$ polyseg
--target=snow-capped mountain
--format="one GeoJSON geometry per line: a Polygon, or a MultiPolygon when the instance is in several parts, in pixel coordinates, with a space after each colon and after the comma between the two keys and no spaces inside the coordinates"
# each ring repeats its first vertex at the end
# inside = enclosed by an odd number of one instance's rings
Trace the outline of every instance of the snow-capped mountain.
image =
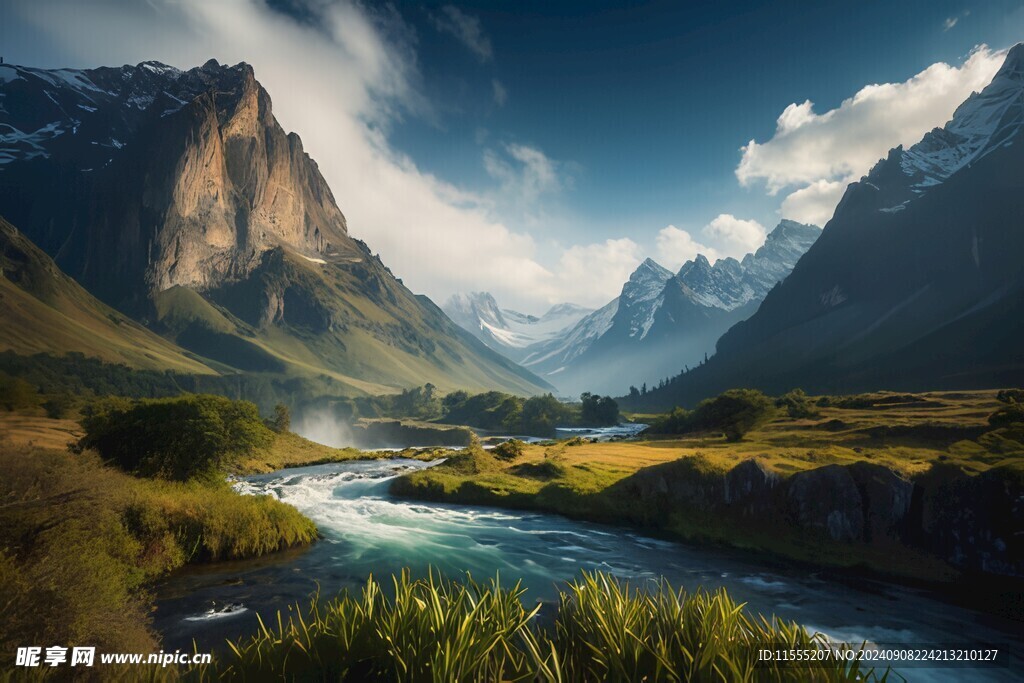
{"type": "Polygon", "coordinates": [[[634,408],[655,409],[693,403],[731,387],[748,385],[776,394],[798,386],[811,393],[849,393],[881,389],[906,391],[983,388],[1024,384],[1024,347],[1019,339],[1024,313],[1024,43],[1013,47],[991,83],[959,106],[949,122],[906,150],[897,146],[862,179],[850,185],[819,238],[780,285],[767,294],[756,313],[723,335],[710,362],[631,404],[634,408]]]}
{"type": "Polygon", "coordinates": [[[542,344],[531,346],[519,362],[554,384],[567,396],[586,390],[621,395],[633,384],[655,383],[703,360],[704,356],[714,352],[716,340],[732,325],[750,315],[771,288],[788,274],[821,232],[818,227],[784,220],[768,235],[764,245],[741,260],[723,258],[712,265],[703,254],[684,264],[676,275],[648,258],[631,275],[618,298],[580,321],[573,329],[542,344]]]}
{"type": "Polygon", "coordinates": [[[247,63],[226,67],[212,60],[187,72],[155,62],[112,68],[48,70],[0,64],[0,214],[94,297],[147,325],[184,350],[238,372],[274,373],[276,378],[318,376],[337,382],[337,392],[380,393],[429,381],[439,387],[489,389],[534,393],[548,388],[541,380],[456,327],[432,302],[409,291],[364,243],[348,235],[347,222],[323,176],[296,134],[286,132],[274,116],[271,98],[247,63]]]}
{"type": "Polygon", "coordinates": [[[165,118],[180,110],[204,92],[211,90],[229,90],[246,66],[222,67],[213,59],[204,65],[185,71],[154,61],[118,67],[48,70],[15,65],[0,65],[0,84],[3,88],[3,98],[0,102],[0,173],[13,161],[58,156],[85,174],[107,166],[115,154],[130,141],[148,118],[165,118]]]}
{"type": "Polygon", "coordinates": [[[666,283],[673,276],[672,272],[658,264],[648,257],[631,275],[628,281],[624,284],[618,300],[618,306],[610,329],[621,329],[625,337],[633,339],[642,339],[647,335],[654,320],[654,315],[660,304],[660,299],[666,283]]]}
{"type": "Polygon", "coordinates": [[[527,347],[564,335],[593,310],[569,303],[557,304],[541,316],[528,315],[509,309],[501,309],[491,294],[487,292],[473,292],[453,295],[442,307],[444,311],[455,323],[475,336],[493,349],[518,362],[525,358],[527,347]]]}
{"type": "Polygon", "coordinates": [[[956,109],[951,120],[941,129],[935,129],[924,136],[922,140],[903,152],[899,162],[903,173],[908,176],[912,190],[917,194],[943,182],[961,168],[976,162],[994,150],[1009,143],[1013,134],[1024,122],[1024,52],[1017,46],[1009,52],[1006,59],[990,84],[979,93],[974,93],[956,109]]]}
{"type": "Polygon", "coordinates": [[[526,349],[526,354],[520,362],[525,366],[539,371],[543,368],[551,368],[546,374],[553,376],[563,371],[576,358],[585,352],[598,339],[608,331],[618,310],[619,298],[617,297],[601,308],[587,315],[566,331],[548,340],[534,344],[526,349]]]}

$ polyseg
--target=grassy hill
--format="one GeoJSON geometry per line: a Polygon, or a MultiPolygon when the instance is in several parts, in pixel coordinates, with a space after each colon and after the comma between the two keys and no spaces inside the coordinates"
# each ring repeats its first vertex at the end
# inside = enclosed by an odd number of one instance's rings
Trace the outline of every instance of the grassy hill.
{"type": "Polygon", "coordinates": [[[0,318],[0,350],[11,350],[19,354],[79,352],[105,361],[145,370],[171,370],[182,373],[206,375],[216,372],[207,364],[96,299],[58,268],[54,262],[5,220],[0,218],[0,318]]]}

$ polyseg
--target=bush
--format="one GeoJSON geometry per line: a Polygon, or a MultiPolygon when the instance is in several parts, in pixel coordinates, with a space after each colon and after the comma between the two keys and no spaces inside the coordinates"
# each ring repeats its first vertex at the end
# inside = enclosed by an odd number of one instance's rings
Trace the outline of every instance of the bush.
{"type": "Polygon", "coordinates": [[[493,455],[501,460],[512,461],[522,456],[525,451],[525,443],[520,440],[513,439],[501,443],[495,446],[492,451],[493,455]]]}
{"type": "Polygon", "coordinates": [[[689,424],[690,412],[680,407],[675,407],[670,413],[658,417],[651,421],[650,425],[646,431],[655,434],[681,434],[690,431],[689,424]]]}
{"type": "Polygon", "coordinates": [[[60,393],[52,396],[42,403],[42,406],[46,412],[47,416],[52,419],[62,419],[67,417],[74,405],[74,399],[69,393],[60,393]]]}
{"type": "Polygon", "coordinates": [[[9,411],[31,409],[39,405],[40,399],[36,388],[24,379],[12,377],[4,373],[0,373],[0,406],[9,411]]]}
{"type": "Polygon", "coordinates": [[[208,478],[221,471],[234,458],[253,450],[268,447],[273,439],[273,433],[262,423],[255,404],[211,395],[184,395],[176,398],[129,401],[122,399],[106,399],[89,406],[82,421],[86,434],[77,445],[78,451],[93,447],[106,459],[122,469],[140,475],[182,481],[194,478],[208,478]]]}
{"type": "Polygon", "coordinates": [[[795,419],[812,418],[818,417],[819,413],[814,408],[814,404],[802,389],[796,388],[776,399],[776,406],[785,410],[788,416],[795,419]]]}
{"type": "Polygon", "coordinates": [[[770,419],[774,413],[774,405],[771,399],[759,391],[748,389],[734,389],[727,391],[716,397],[702,401],[693,412],[689,412],[681,408],[674,408],[672,412],[653,421],[648,431],[655,434],[679,434],[717,431],[722,432],[728,441],[738,441],[749,431],[770,419]]]}
{"type": "Polygon", "coordinates": [[[291,422],[291,415],[290,410],[287,405],[279,403],[275,405],[274,416],[268,426],[274,431],[278,433],[283,433],[290,430],[291,422]]]}
{"type": "Polygon", "coordinates": [[[996,429],[1020,425],[1024,425],[1024,403],[1012,402],[1008,402],[1007,405],[999,409],[988,418],[989,425],[996,429]]]}
{"type": "Polygon", "coordinates": [[[772,417],[774,410],[773,402],[760,391],[748,389],[732,389],[714,398],[703,400],[692,413],[689,421],[694,431],[721,431],[728,441],[738,441],[747,433],[772,417]]]}
{"type": "Polygon", "coordinates": [[[1000,390],[997,394],[997,400],[1001,402],[1011,404],[1011,403],[1024,404],[1024,389],[1007,389],[1005,390],[1000,390]]]}

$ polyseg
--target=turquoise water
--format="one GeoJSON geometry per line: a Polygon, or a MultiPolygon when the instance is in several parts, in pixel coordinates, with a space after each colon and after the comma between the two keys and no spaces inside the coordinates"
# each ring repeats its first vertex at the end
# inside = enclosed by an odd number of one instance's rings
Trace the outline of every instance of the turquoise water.
{"type": "MultiPolygon", "coordinates": [[[[396,459],[335,464],[295,469],[246,478],[236,486],[245,493],[267,493],[295,506],[317,523],[325,539],[310,548],[256,561],[234,563],[181,573],[159,587],[155,626],[164,636],[164,650],[189,649],[194,638],[202,651],[220,646],[224,640],[253,631],[256,613],[270,616],[319,589],[323,595],[360,586],[371,573],[384,578],[406,566],[422,574],[432,565],[452,575],[468,571],[478,579],[499,573],[507,579],[523,579],[530,600],[555,600],[559,583],[576,576],[580,569],[601,569],[635,581],[665,576],[677,587],[713,589],[722,586],[755,611],[791,619],[843,641],[968,644],[1012,646],[1019,653],[1021,624],[954,607],[919,591],[875,582],[843,583],[806,571],[760,562],[750,555],[653,539],[620,528],[576,522],[558,516],[393,500],[386,492],[391,478],[403,471],[428,466],[416,461],[396,459]],[[207,615],[212,603],[236,605],[230,615],[207,615]]],[[[912,670],[909,680],[1019,680],[1014,670],[912,670]]]]}

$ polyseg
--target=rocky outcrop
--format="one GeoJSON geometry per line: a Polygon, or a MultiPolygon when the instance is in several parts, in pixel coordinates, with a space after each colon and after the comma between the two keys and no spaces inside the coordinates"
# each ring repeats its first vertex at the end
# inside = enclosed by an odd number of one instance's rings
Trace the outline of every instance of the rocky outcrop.
{"type": "Polygon", "coordinates": [[[795,526],[813,532],[824,532],[834,540],[842,541],[860,540],[864,529],[864,514],[859,492],[847,468],[837,465],[829,465],[823,467],[794,474],[787,483],[788,512],[795,526]]]}
{"type": "Polygon", "coordinates": [[[864,529],[863,540],[870,542],[883,538],[898,538],[904,531],[904,522],[910,507],[913,485],[908,479],[888,468],[860,461],[846,468],[857,488],[861,501],[861,508],[864,519],[864,529]]]}
{"type": "Polygon", "coordinates": [[[729,471],[725,476],[724,500],[727,505],[738,510],[739,514],[748,517],[755,517],[769,513],[772,509],[775,490],[781,480],[780,476],[768,467],[760,460],[753,458],[742,462],[729,471]]]}
{"type": "Polygon", "coordinates": [[[1010,466],[995,468],[974,477],[955,465],[937,464],[915,481],[910,513],[911,524],[907,535],[912,542],[942,557],[954,565],[980,572],[1024,576],[1024,479],[1019,471],[1010,466]]]}
{"type": "Polygon", "coordinates": [[[966,571],[1024,577],[1024,477],[1011,466],[996,468],[975,476],[957,467],[939,463],[913,480],[885,466],[867,462],[844,465],[833,464],[798,472],[785,478],[755,457],[724,471],[700,455],[641,469],[608,489],[608,500],[619,501],[620,513],[634,522],[657,527],[666,525],[679,516],[709,524],[745,528],[751,524],[782,537],[816,536],[837,544],[903,546],[923,551],[966,571]]]}
{"type": "Polygon", "coordinates": [[[363,448],[395,448],[441,446],[456,447],[465,447],[471,445],[474,433],[466,427],[430,424],[399,420],[391,420],[361,419],[352,426],[352,433],[358,447],[363,448]]]}

